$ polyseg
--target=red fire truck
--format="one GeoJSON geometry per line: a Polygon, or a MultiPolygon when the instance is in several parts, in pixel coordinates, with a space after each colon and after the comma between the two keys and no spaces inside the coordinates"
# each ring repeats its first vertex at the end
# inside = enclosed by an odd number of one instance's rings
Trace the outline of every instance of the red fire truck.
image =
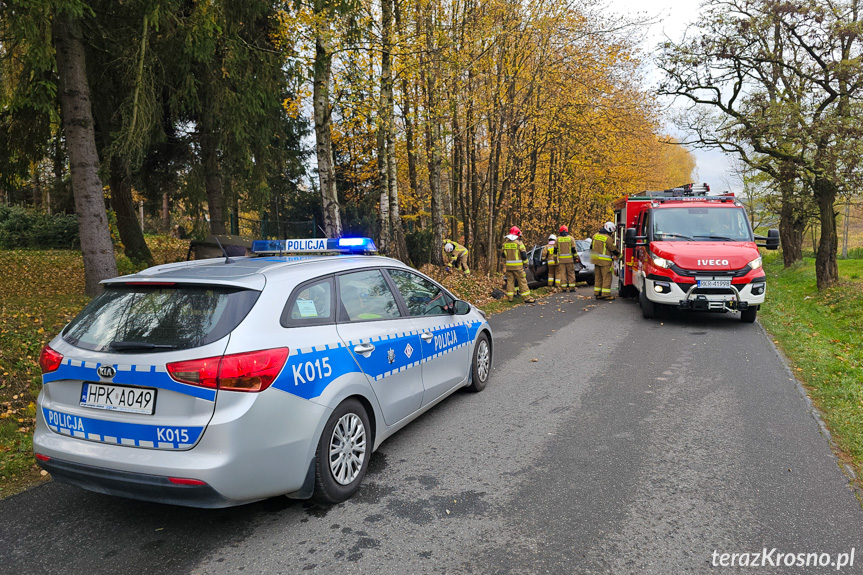
{"type": "Polygon", "coordinates": [[[766,279],[758,246],[776,250],[779,245],[779,231],[771,228],[767,237],[755,236],[743,205],[730,193],[712,196],[708,185],[689,184],[669,190],[645,192],[620,198],[614,202],[618,233],[618,245],[622,255],[617,264],[620,297],[638,297],[644,318],[652,318],[665,309],[672,308],[695,311],[740,312],[743,322],[754,322],[758,310],[765,299],[766,279]]]}

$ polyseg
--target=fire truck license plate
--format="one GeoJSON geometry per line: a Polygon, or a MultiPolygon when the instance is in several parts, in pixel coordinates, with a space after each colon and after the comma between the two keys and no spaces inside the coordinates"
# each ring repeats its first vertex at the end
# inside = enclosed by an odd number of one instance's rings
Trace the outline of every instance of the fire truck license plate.
{"type": "Polygon", "coordinates": [[[698,288],[731,288],[731,279],[728,280],[698,280],[698,288]]]}
{"type": "Polygon", "coordinates": [[[147,388],[136,388],[112,385],[107,385],[88,382],[83,383],[80,404],[81,406],[98,409],[152,415],[154,411],[156,395],[156,390],[147,388]]]}

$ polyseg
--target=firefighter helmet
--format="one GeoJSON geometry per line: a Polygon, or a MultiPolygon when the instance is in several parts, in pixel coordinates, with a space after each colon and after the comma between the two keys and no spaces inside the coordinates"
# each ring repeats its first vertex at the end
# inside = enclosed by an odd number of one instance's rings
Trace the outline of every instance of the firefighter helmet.
{"type": "Polygon", "coordinates": [[[565,225],[561,225],[559,229],[559,233],[569,232],[568,231],[568,226],[564,224],[565,225]]]}
{"type": "Polygon", "coordinates": [[[556,235],[552,234],[550,236],[549,234],[548,241],[551,242],[556,242],[557,238],[556,235]]]}
{"type": "Polygon", "coordinates": [[[516,226],[512,226],[509,232],[510,235],[521,236],[521,230],[516,226]]]}
{"type": "Polygon", "coordinates": [[[452,252],[454,249],[454,247],[452,243],[451,242],[447,242],[444,247],[444,250],[447,252],[452,252]]]}
{"type": "Polygon", "coordinates": [[[605,228],[603,229],[609,233],[614,233],[616,230],[616,225],[612,222],[606,222],[603,227],[605,228]]]}

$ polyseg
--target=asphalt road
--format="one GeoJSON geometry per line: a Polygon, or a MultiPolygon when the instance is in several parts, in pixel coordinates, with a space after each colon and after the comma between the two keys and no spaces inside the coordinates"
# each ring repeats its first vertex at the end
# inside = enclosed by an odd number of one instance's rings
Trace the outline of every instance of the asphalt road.
{"type": "Polygon", "coordinates": [[[226,510],[197,510],[126,501],[51,483],[0,502],[0,572],[21,575],[29,573],[392,573],[613,573],[664,574],[721,572],[796,573],[836,572],[836,567],[776,567],[714,568],[722,553],[770,552],[770,562],[782,553],[849,553],[855,549],[855,565],[840,572],[863,572],[863,512],[831,448],[788,369],[758,324],[744,324],[734,315],[694,315],[644,321],[634,301],[595,302],[560,293],[534,306],[522,306],[490,318],[495,334],[495,368],[488,387],[481,394],[457,393],[385,443],[372,459],[369,474],[357,497],[331,508],[283,498],[226,510]]]}

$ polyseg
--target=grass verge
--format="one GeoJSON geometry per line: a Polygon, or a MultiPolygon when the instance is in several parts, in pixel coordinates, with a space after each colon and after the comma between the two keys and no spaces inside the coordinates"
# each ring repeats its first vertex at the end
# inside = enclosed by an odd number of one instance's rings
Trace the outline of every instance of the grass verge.
{"type": "Polygon", "coordinates": [[[819,410],[840,451],[840,458],[852,465],[858,477],[863,475],[863,372],[863,269],[863,260],[839,260],[840,284],[819,294],[816,288],[814,259],[809,258],[788,269],[783,268],[781,258],[775,257],[766,262],[765,269],[769,277],[767,304],[759,314],[761,322],[791,362],[793,371],[819,410]]]}
{"type": "MultiPolygon", "coordinates": [[[[41,385],[41,372],[38,361],[41,350],[83,307],[90,300],[84,293],[83,256],[78,251],[20,249],[16,250],[0,250],[0,329],[0,498],[12,495],[48,477],[34,462],[32,451],[32,437],[36,411],[36,401],[41,385]]],[[[147,236],[146,240],[157,264],[185,259],[189,242],[161,236],[147,236]]],[[[117,258],[119,272],[123,274],[136,272],[137,267],[123,255],[117,258]]]]}
{"type": "Polygon", "coordinates": [[[4,294],[0,301],[0,498],[10,495],[44,478],[34,461],[32,451],[32,435],[36,410],[35,402],[41,385],[41,374],[38,362],[41,349],[89,300],[84,294],[83,262],[80,252],[61,250],[1,250],[0,255],[0,293],[4,294]]]}

